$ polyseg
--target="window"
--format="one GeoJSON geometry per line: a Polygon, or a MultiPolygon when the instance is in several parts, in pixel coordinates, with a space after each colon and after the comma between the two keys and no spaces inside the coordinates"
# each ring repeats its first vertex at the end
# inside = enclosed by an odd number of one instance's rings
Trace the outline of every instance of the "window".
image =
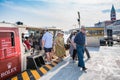
{"type": "Polygon", "coordinates": [[[15,33],[11,32],[11,45],[14,46],[15,46],[14,34],[15,33]]]}

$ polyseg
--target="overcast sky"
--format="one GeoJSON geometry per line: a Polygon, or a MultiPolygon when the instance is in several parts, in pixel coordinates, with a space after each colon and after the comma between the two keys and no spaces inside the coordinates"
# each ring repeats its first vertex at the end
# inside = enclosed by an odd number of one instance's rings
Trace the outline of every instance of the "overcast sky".
{"type": "Polygon", "coordinates": [[[110,12],[112,5],[113,4],[116,10],[117,18],[118,19],[120,19],[120,0],[0,0],[0,22],[3,21],[14,23],[18,21],[20,21],[27,25],[33,26],[46,27],[56,26],[56,27],[65,29],[69,29],[73,28],[78,27],[77,17],[78,18],[77,12],[79,11],[81,16],[81,25],[90,26],[92,26],[99,21],[111,20],[110,19],[110,12]]]}

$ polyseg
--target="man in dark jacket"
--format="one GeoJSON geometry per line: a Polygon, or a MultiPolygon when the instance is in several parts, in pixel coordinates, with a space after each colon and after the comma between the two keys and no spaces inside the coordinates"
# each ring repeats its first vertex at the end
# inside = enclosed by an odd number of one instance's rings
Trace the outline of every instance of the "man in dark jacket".
{"type": "Polygon", "coordinates": [[[85,67],[85,63],[83,59],[84,59],[84,55],[85,45],[85,40],[86,42],[85,37],[85,30],[86,32],[85,27],[81,27],[81,31],[77,34],[74,40],[74,41],[76,44],[77,51],[78,57],[78,66],[83,68],[81,69],[84,71],[88,68],[85,67]]]}

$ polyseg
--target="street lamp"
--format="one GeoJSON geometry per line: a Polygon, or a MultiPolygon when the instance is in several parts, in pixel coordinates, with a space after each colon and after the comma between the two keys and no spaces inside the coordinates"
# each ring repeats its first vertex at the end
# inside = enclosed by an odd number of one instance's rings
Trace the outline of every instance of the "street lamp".
{"type": "Polygon", "coordinates": [[[78,10],[78,19],[77,19],[79,27],[80,29],[80,12],[78,10]]]}

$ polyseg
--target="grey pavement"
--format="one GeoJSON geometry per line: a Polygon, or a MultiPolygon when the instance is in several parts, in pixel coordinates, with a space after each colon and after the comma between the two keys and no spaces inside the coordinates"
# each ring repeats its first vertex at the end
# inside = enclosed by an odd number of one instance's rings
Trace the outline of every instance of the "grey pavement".
{"type": "Polygon", "coordinates": [[[65,58],[63,62],[61,62],[55,67],[46,74],[39,79],[42,80],[120,80],[120,46],[116,46],[110,47],[105,46],[101,47],[89,47],[88,50],[90,51],[91,59],[87,60],[87,59],[85,54],[85,62],[86,66],[88,69],[87,68],[87,73],[86,73],[82,71],[81,70],[77,65],[77,60],[74,64],[72,61],[70,57],[65,58]]]}

